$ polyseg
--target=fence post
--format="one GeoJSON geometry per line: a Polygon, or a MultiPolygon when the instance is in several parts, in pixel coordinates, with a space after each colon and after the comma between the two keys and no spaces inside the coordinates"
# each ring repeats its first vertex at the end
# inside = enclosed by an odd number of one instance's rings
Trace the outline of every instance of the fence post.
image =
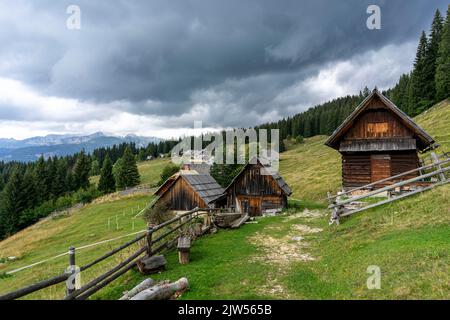
{"type": "MultiPolygon", "coordinates": [[[[439,161],[439,159],[435,152],[431,152],[431,156],[433,163],[438,163],[439,161]]],[[[446,180],[445,174],[443,172],[439,174],[439,177],[442,182],[446,180]]],[[[443,169],[442,168],[440,164],[438,164],[435,166],[437,170],[443,169]]]]}
{"type": "MultiPolygon", "coordinates": [[[[70,275],[72,275],[76,272],[75,267],[75,247],[71,246],[69,249],[69,266],[67,270],[70,275]]],[[[66,289],[67,295],[68,295],[74,291],[75,291],[75,278],[69,276],[69,277],[66,282],[66,289]]]]}
{"type": "Polygon", "coordinates": [[[152,237],[153,231],[152,227],[148,227],[147,231],[147,235],[146,240],[147,238],[147,253],[150,257],[152,250],[152,237]]]}

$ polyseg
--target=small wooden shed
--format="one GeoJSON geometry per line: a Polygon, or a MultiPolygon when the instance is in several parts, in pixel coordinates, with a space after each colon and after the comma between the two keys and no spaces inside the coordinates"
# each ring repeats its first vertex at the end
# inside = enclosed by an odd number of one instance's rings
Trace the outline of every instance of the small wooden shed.
{"type": "MultiPolygon", "coordinates": [[[[342,156],[342,183],[344,189],[358,187],[417,168],[419,164],[417,152],[427,150],[434,142],[433,138],[428,134],[391,101],[375,89],[344,121],[325,142],[326,145],[339,151],[342,156]]],[[[416,172],[401,178],[404,180],[416,176],[416,172]]],[[[379,184],[375,187],[381,187],[385,184],[379,184]]]]}
{"type": "Polygon", "coordinates": [[[170,177],[154,194],[160,198],[156,201],[163,201],[168,204],[170,210],[185,211],[193,209],[196,207],[203,208],[215,208],[215,200],[224,193],[224,189],[219,185],[211,175],[188,170],[183,170],[178,173],[170,177]]]}
{"type": "Polygon", "coordinates": [[[248,162],[232,181],[225,191],[226,205],[229,208],[233,208],[236,212],[243,213],[249,213],[250,216],[258,216],[267,210],[274,209],[281,209],[287,205],[287,197],[292,194],[291,189],[278,173],[272,171],[268,165],[263,165],[261,159],[248,162]]]}

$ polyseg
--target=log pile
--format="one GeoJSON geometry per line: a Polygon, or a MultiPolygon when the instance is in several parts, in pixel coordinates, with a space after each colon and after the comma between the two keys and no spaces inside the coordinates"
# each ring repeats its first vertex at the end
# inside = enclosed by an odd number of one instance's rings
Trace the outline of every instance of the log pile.
{"type": "Polygon", "coordinates": [[[129,291],[124,293],[124,295],[118,300],[165,300],[172,299],[179,296],[183,292],[187,290],[189,286],[187,278],[182,277],[177,281],[171,283],[168,281],[163,281],[157,284],[150,278],[145,280],[129,291]]]}

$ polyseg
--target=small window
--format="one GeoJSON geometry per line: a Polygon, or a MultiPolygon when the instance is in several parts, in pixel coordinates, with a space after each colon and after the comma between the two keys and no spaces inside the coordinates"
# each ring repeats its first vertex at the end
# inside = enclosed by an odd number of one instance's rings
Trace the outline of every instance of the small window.
{"type": "Polygon", "coordinates": [[[378,134],[383,134],[388,132],[388,129],[389,127],[387,122],[382,122],[384,123],[368,123],[368,131],[369,133],[378,134]]]}

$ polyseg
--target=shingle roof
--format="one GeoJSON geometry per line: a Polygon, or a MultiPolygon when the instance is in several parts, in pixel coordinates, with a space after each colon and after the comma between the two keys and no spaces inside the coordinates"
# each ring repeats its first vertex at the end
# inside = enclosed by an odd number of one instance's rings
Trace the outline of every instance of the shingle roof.
{"type": "Polygon", "coordinates": [[[187,181],[191,186],[192,188],[207,204],[213,201],[219,197],[223,194],[225,190],[219,185],[211,175],[207,174],[182,174],[181,177],[187,181]]]}

